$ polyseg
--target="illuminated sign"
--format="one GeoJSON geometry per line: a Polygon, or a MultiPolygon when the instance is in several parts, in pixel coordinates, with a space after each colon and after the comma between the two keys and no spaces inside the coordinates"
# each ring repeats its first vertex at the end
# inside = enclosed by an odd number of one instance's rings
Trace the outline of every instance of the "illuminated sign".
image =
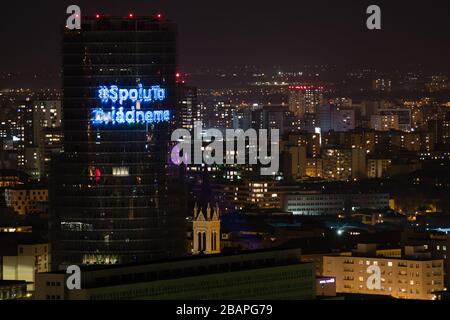
{"type": "Polygon", "coordinates": [[[101,86],[98,90],[98,97],[104,104],[110,101],[114,104],[118,101],[121,106],[125,101],[129,100],[133,102],[139,101],[141,103],[159,101],[165,100],[166,96],[166,90],[157,85],[149,88],[145,89],[142,84],[139,84],[137,89],[122,89],[115,85],[108,86],[101,86]]]}
{"type": "Polygon", "coordinates": [[[111,106],[109,110],[100,107],[91,109],[91,123],[94,125],[146,124],[150,124],[170,121],[171,114],[169,110],[147,110],[141,109],[141,106],[155,102],[166,100],[166,89],[162,88],[158,85],[153,86],[146,88],[140,83],[137,88],[129,89],[120,88],[116,85],[106,86],[100,86],[97,91],[101,104],[105,105],[110,103],[111,106]],[[132,101],[126,105],[135,104],[130,107],[123,107],[124,103],[132,101]]]}
{"type": "Polygon", "coordinates": [[[330,278],[328,279],[324,279],[319,281],[320,284],[328,284],[335,283],[335,279],[334,278],[330,278]]]}
{"type": "Polygon", "coordinates": [[[135,110],[135,107],[131,107],[131,110],[125,111],[123,107],[118,108],[112,107],[110,111],[105,111],[101,108],[97,108],[92,110],[92,123],[95,125],[106,124],[145,124],[145,123],[149,124],[161,122],[165,122],[170,121],[170,110],[155,110],[149,111],[135,110]]]}

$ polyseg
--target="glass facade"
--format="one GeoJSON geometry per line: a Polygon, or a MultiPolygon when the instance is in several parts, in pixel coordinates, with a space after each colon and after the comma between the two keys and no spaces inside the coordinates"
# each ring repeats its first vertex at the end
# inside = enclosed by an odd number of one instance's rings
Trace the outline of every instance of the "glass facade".
{"type": "Polygon", "coordinates": [[[145,261],[183,255],[185,251],[184,233],[185,196],[183,184],[178,171],[170,162],[170,134],[177,124],[176,69],[176,25],[169,21],[150,18],[83,18],[81,30],[65,30],[63,36],[63,114],[64,152],[60,159],[52,161],[52,188],[50,193],[52,242],[54,267],[70,264],[109,264],[145,261]],[[96,124],[92,118],[93,110],[117,110],[121,107],[125,110],[142,111],[141,114],[152,114],[156,110],[170,111],[170,117],[164,121],[130,121],[96,124]],[[165,93],[164,98],[145,102],[131,97],[131,89],[148,88],[159,86],[165,93]],[[130,98],[119,101],[101,99],[99,88],[116,86],[130,94],[130,98]]]}

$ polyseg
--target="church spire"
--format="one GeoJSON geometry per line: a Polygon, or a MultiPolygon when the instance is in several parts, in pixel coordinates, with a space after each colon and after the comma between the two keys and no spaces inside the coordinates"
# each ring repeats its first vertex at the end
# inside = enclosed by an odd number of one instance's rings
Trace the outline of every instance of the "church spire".
{"type": "Polygon", "coordinates": [[[194,220],[198,219],[197,218],[197,215],[198,211],[197,202],[196,202],[193,210],[194,220]]]}
{"type": "Polygon", "coordinates": [[[209,203],[208,203],[206,211],[207,213],[207,220],[210,221],[211,219],[211,208],[209,203]]]}
{"type": "Polygon", "coordinates": [[[219,208],[217,202],[215,206],[213,209],[213,213],[212,220],[216,221],[220,220],[219,208]]]}
{"type": "Polygon", "coordinates": [[[193,210],[194,214],[193,225],[192,254],[211,254],[220,253],[221,249],[220,236],[220,226],[219,209],[217,204],[212,207],[208,202],[206,209],[206,218],[202,206],[198,207],[196,203],[193,210]]]}

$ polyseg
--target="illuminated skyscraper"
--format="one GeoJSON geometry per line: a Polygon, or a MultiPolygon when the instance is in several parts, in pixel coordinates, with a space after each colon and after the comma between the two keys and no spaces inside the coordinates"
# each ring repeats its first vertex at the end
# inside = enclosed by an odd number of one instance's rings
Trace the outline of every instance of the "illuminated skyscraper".
{"type": "Polygon", "coordinates": [[[398,129],[404,131],[408,132],[411,131],[412,118],[411,109],[407,108],[399,107],[392,107],[394,108],[380,109],[378,110],[378,114],[383,117],[396,116],[398,117],[398,129]]]}
{"type": "Polygon", "coordinates": [[[331,130],[338,132],[343,132],[347,131],[354,130],[355,126],[355,113],[353,109],[348,108],[344,108],[333,105],[322,105],[317,107],[316,108],[316,125],[321,128],[321,132],[327,132],[331,130]]]}
{"type": "Polygon", "coordinates": [[[193,130],[194,126],[194,122],[198,121],[202,121],[202,118],[197,99],[197,88],[187,86],[183,84],[178,84],[178,92],[180,111],[180,117],[179,122],[184,129],[193,130]]]}
{"type": "Polygon", "coordinates": [[[52,154],[60,152],[61,148],[59,141],[61,137],[61,102],[56,100],[42,100],[38,101],[34,101],[28,113],[31,121],[30,125],[32,129],[28,144],[25,150],[25,171],[31,175],[34,179],[38,180],[47,178],[48,174],[48,164],[52,154]]]}
{"type": "Polygon", "coordinates": [[[370,125],[374,130],[379,131],[399,130],[399,122],[398,115],[372,115],[370,119],[370,125]]]}
{"type": "Polygon", "coordinates": [[[315,108],[323,103],[323,87],[317,86],[306,86],[303,85],[299,86],[289,86],[289,110],[297,116],[303,117],[306,114],[311,114],[315,112],[315,108]]]}
{"type": "Polygon", "coordinates": [[[184,189],[178,178],[178,169],[170,163],[170,135],[175,126],[177,108],[176,85],[176,25],[160,16],[116,18],[98,15],[94,18],[83,17],[81,30],[65,30],[63,38],[63,110],[64,154],[52,164],[51,223],[54,267],[70,264],[110,264],[146,261],[184,254],[184,189]]]}
{"type": "Polygon", "coordinates": [[[230,101],[225,102],[223,101],[213,103],[212,108],[212,116],[210,122],[210,126],[213,128],[217,128],[225,132],[226,129],[233,129],[233,116],[237,109],[237,106],[232,104],[230,101]]]}

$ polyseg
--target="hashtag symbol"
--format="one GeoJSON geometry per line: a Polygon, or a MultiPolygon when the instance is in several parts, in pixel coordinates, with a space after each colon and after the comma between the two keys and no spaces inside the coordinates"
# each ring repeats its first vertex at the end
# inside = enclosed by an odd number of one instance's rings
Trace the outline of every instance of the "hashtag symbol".
{"type": "Polygon", "coordinates": [[[99,90],[98,91],[98,96],[101,100],[104,103],[108,102],[109,98],[109,89],[105,86],[100,86],[99,90]]]}

